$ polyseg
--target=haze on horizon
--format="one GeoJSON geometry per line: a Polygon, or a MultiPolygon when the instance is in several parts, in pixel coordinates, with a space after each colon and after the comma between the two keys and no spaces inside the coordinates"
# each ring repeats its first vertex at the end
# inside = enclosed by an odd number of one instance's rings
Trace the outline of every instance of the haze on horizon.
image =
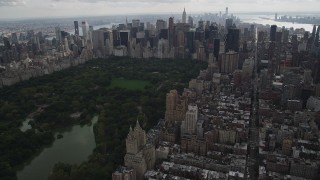
{"type": "Polygon", "coordinates": [[[91,16],[109,15],[130,14],[162,13],[181,13],[185,6],[187,13],[210,12],[215,12],[224,11],[225,7],[229,7],[229,12],[319,12],[320,0],[159,0],[82,0],[0,0],[0,19],[31,18],[38,17],[91,16]]]}

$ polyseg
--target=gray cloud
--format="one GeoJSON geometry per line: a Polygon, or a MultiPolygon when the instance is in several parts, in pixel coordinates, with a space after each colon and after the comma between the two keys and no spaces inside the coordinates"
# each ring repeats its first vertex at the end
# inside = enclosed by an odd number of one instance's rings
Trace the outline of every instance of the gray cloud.
{"type": "Polygon", "coordinates": [[[27,3],[23,0],[0,0],[0,6],[21,6],[26,4],[27,3]]]}
{"type": "Polygon", "coordinates": [[[118,2],[123,3],[121,2],[132,3],[186,3],[192,1],[190,0],[160,0],[162,1],[156,0],[51,0],[57,2],[75,1],[90,3],[105,2],[110,2],[114,3],[118,2]]]}
{"type": "Polygon", "coordinates": [[[206,0],[205,2],[212,3],[220,2],[227,3],[280,3],[285,2],[292,3],[309,2],[320,2],[320,0],[220,0],[214,1],[210,0],[206,0]]]}

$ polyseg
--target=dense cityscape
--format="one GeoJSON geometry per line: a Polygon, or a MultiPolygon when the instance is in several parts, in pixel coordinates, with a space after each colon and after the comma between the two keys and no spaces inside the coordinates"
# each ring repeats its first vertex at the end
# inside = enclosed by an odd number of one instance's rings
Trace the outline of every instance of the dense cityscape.
{"type": "Polygon", "coordinates": [[[187,9],[183,10],[182,15],[136,16],[121,16],[106,20],[102,17],[80,21],[72,19],[44,21],[18,23],[6,23],[3,28],[0,40],[0,88],[4,89],[35,78],[51,74],[99,59],[123,58],[151,60],[156,59],[165,61],[188,60],[206,63],[206,68],[201,70],[195,78],[189,80],[188,86],[180,90],[172,89],[166,92],[164,112],[161,119],[154,119],[156,125],[148,129],[139,118],[126,130],[127,138],[120,140],[125,142],[125,154],[121,159],[122,164],[117,164],[106,179],[120,180],[151,179],[314,179],[320,178],[320,55],[320,27],[318,18],[295,18],[275,15],[274,21],[297,22],[315,24],[311,32],[301,29],[242,22],[240,18],[230,13],[228,7],[223,12],[198,15],[187,15],[187,9]]]}

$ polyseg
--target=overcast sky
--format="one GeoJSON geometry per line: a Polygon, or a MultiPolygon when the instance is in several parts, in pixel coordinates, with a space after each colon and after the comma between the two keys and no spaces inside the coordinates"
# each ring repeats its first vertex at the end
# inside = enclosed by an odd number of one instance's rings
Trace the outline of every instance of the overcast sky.
{"type": "Polygon", "coordinates": [[[183,8],[185,7],[188,13],[207,12],[215,12],[224,11],[225,7],[228,6],[230,12],[308,12],[320,12],[320,0],[0,0],[0,18],[17,18],[40,17],[80,16],[86,16],[124,14],[167,13],[173,13],[182,12],[183,8]]]}

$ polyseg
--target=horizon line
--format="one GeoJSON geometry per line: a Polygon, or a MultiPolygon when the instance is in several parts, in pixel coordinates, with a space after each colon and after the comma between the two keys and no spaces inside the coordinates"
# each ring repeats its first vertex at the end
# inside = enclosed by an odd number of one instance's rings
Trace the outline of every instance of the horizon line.
{"type": "MultiPolygon", "coordinates": [[[[76,15],[56,16],[41,16],[43,17],[35,16],[25,17],[5,18],[1,18],[0,16],[0,21],[19,21],[27,20],[48,19],[59,19],[80,18],[85,18],[104,17],[123,16],[134,15],[132,16],[142,15],[140,16],[147,15],[178,15],[181,13],[179,12],[151,12],[149,13],[137,13],[117,14],[111,14],[91,15],[76,15]]],[[[280,11],[282,12],[276,11],[254,11],[256,12],[249,11],[251,12],[243,11],[235,11],[233,12],[229,12],[229,14],[232,14],[236,16],[236,14],[256,14],[260,13],[269,14],[273,14],[277,13],[279,17],[279,15],[291,15],[295,13],[297,13],[297,15],[301,15],[301,13],[306,13],[308,16],[308,13],[314,14],[318,14],[319,18],[320,16],[320,12],[314,11],[280,11]]],[[[223,11],[218,11],[208,12],[204,11],[202,12],[198,11],[200,12],[193,12],[192,11],[193,15],[197,15],[209,13],[214,14],[218,14],[221,12],[225,12],[223,11]]]]}

